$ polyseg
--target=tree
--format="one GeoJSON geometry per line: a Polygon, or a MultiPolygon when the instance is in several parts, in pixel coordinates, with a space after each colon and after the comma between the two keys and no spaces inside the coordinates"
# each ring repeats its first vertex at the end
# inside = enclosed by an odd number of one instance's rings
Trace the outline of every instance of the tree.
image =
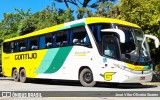
{"type": "Polygon", "coordinates": [[[54,4],[51,6],[45,7],[47,8],[43,10],[35,13],[33,14],[29,13],[30,9],[26,12],[23,12],[23,10],[18,10],[16,9],[18,13],[18,14],[21,18],[20,21],[15,21],[18,23],[16,27],[17,29],[16,28],[16,33],[19,33],[17,34],[22,35],[27,34],[36,30],[38,30],[48,27],[59,24],[66,22],[68,22],[74,20],[74,16],[73,18],[71,9],[64,10],[60,9],[56,9],[54,4]]]}
{"type": "MultiPolygon", "coordinates": [[[[31,8],[30,10],[29,8],[27,12],[24,12],[21,8],[20,10],[16,9],[14,9],[18,12],[14,14],[12,13],[6,13],[4,14],[4,18],[0,24],[0,42],[1,44],[3,40],[21,35],[27,34],[36,30],[42,29],[48,27],[59,24],[67,22],[74,20],[71,9],[65,9],[67,10],[60,9],[56,9],[54,5],[54,4],[51,6],[49,6],[45,9],[41,11],[39,11],[33,14],[31,13],[30,12],[31,8]]],[[[1,48],[0,50],[1,51],[1,48]]],[[[1,52],[0,53],[1,55],[1,52]]]]}
{"type": "Polygon", "coordinates": [[[32,15],[35,22],[36,28],[35,30],[37,30],[41,29],[55,25],[60,24],[67,22],[75,20],[74,19],[74,17],[73,17],[71,9],[65,9],[67,10],[60,9],[56,9],[54,5],[54,4],[51,6],[49,6],[45,9],[32,15]]]}
{"type": "MultiPolygon", "coordinates": [[[[119,4],[115,6],[107,12],[106,11],[107,15],[110,15],[110,17],[128,21],[139,25],[144,31],[147,34],[151,34],[156,36],[160,39],[160,8],[160,4],[159,0],[147,0],[149,1],[143,0],[120,0],[120,2],[119,4]]],[[[160,55],[160,49],[153,49],[151,48],[152,57],[152,58],[156,60],[156,63],[159,63],[160,61],[159,57],[160,55]]],[[[148,44],[151,44],[151,47],[154,46],[155,45],[151,42],[148,44]]]]}
{"type": "Polygon", "coordinates": [[[20,22],[20,23],[17,31],[19,35],[22,35],[27,34],[34,31],[36,28],[35,21],[33,17],[29,17],[24,19],[20,22]]]}
{"type": "Polygon", "coordinates": [[[78,8],[87,8],[87,7],[91,8],[95,8],[99,5],[96,4],[100,3],[109,2],[114,2],[118,0],[93,0],[95,1],[91,0],[93,1],[89,0],[54,0],[57,1],[59,3],[65,3],[65,4],[67,8],[71,8],[72,7],[68,4],[71,4],[77,7],[78,8]]]}
{"type": "MultiPolygon", "coordinates": [[[[78,20],[79,19],[80,19],[87,16],[96,16],[96,13],[93,12],[96,10],[98,10],[101,5],[105,4],[106,6],[106,4],[108,5],[104,8],[106,9],[110,8],[111,4],[110,6],[111,2],[113,6],[114,1],[115,2],[119,0],[54,0],[59,3],[63,3],[65,4],[67,8],[72,8],[73,5],[74,6],[77,8],[71,10],[73,10],[73,12],[76,12],[78,20]]],[[[102,10],[105,11],[107,10],[102,10]]],[[[101,15],[100,13],[99,15],[101,15]]]]}
{"type": "Polygon", "coordinates": [[[21,9],[19,10],[15,8],[15,10],[18,12],[14,14],[12,13],[4,13],[4,18],[1,23],[0,26],[1,31],[0,32],[1,35],[7,38],[6,36],[8,36],[8,38],[11,36],[17,36],[16,32],[17,34],[17,31],[21,21],[26,18],[30,15],[29,11],[31,10],[29,8],[27,12],[25,12],[21,9]],[[16,35],[11,35],[12,34],[16,34],[16,35]]]}
{"type": "Polygon", "coordinates": [[[140,1],[134,0],[125,1],[127,0],[121,0],[120,4],[117,5],[112,12],[113,12],[112,15],[116,18],[124,20],[135,23],[141,26],[144,31],[145,29],[145,33],[156,35],[160,40],[160,27],[159,29],[160,23],[160,4],[159,0],[147,0],[149,1],[143,0],[138,0],[140,1]]]}

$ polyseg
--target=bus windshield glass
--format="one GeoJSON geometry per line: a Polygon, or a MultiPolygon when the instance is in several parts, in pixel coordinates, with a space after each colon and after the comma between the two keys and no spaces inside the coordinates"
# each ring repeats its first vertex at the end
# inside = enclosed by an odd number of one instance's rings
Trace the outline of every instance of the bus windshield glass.
{"type": "Polygon", "coordinates": [[[149,62],[151,61],[150,53],[148,44],[145,40],[144,42],[144,35],[143,31],[139,28],[131,27],[123,25],[117,24],[112,24],[102,23],[104,24],[98,23],[100,24],[94,24],[90,25],[90,30],[91,30],[94,37],[97,43],[97,46],[101,55],[104,56],[110,57],[114,59],[118,59],[124,61],[124,62],[142,64],[144,65],[149,62]],[[114,39],[109,38],[108,40],[112,40],[110,41],[104,40],[108,38],[104,36],[113,36],[119,38],[118,34],[116,34],[113,32],[104,32],[100,31],[106,29],[119,29],[123,31],[125,35],[125,43],[120,43],[120,48],[116,48],[119,47],[115,45],[117,45],[116,42],[112,42],[114,39]],[[110,50],[106,49],[107,44],[110,44],[107,46],[110,46],[110,50]],[[116,50],[113,49],[113,46],[115,46],[116,50]],[[119,54],[119,58],[118,56],[119,54]]]}
{"type": "Polygon", "coordinates": [[[116,29],[117,28],[121,30],[125,33],[125,43],[120,43],[121,53],[122,54],[121,58],[124,60],[126,60],[137,63],[142,63],[150,61],[151,59],[149,51],[149,47],[146,41],[143,42],[144,36],[144,34],[142,30],[138,28],[129,27],[121,25],[116,25],[116,29]]]}

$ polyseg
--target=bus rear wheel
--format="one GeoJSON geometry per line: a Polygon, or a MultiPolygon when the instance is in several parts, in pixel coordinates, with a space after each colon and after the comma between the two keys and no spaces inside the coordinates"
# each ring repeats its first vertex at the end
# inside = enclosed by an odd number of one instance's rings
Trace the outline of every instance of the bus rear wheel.
{"type": "Polygon", "coordinates": [[[21,69],[20,72],[20,82],[24,83],[28,82],[28,78],[26,77],[26,73],[25,69],[21,69]]]}
{"type": "Polygon", "coordinates": [[[92,71],[86,68],[82,70],[80,74],[80,82],[83,86],[87,87],[91,87],[95,86],[96,82],[93,80],[93,76],[92,71]]]}
{"type": "Polygon", "coordinates": [[[17,69],[14,69],[12,73],[12,76],[15,82],[18,82],[19,80],[19,72],[18,74],[17,69]]]}

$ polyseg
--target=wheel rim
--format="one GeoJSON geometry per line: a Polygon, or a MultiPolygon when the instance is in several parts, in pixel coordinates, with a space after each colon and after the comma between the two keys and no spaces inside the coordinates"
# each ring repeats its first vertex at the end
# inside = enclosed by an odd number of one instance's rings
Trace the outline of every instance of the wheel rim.
{"type": "Polygon", "coordinates": [[[93,80],[93,76],[91,72],[86,72],[83,76],[83,80],[87,83],[91,83],[93,80]]]}

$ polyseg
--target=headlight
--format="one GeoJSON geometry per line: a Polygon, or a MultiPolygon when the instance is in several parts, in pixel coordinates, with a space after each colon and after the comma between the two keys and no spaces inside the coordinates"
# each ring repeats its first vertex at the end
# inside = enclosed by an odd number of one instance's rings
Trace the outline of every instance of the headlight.
{"type": "Polygon", "coordinates": [[[120,66],[117,67],[123,70],[129,71],[130,73],[131,69],[125,66],[118,65],[120,66]]]}
{"type": "Polygon", "coordinates": [[[131,69],[130,69],[126,67],[125,70],[131,72],[131,69]]]}
{"type": "MultiPolygon", "coordinates": [[[[120,66],[116,66],[119,68],[126,71],[136,74],[142,74],[142,71],[139,71],[133,70],[125,66],[119,65],[120,66]]],[[[151,73],[151,70],[147,70],[149,71],[143,71],[143,74],[147,74],[151,73]]]]}

